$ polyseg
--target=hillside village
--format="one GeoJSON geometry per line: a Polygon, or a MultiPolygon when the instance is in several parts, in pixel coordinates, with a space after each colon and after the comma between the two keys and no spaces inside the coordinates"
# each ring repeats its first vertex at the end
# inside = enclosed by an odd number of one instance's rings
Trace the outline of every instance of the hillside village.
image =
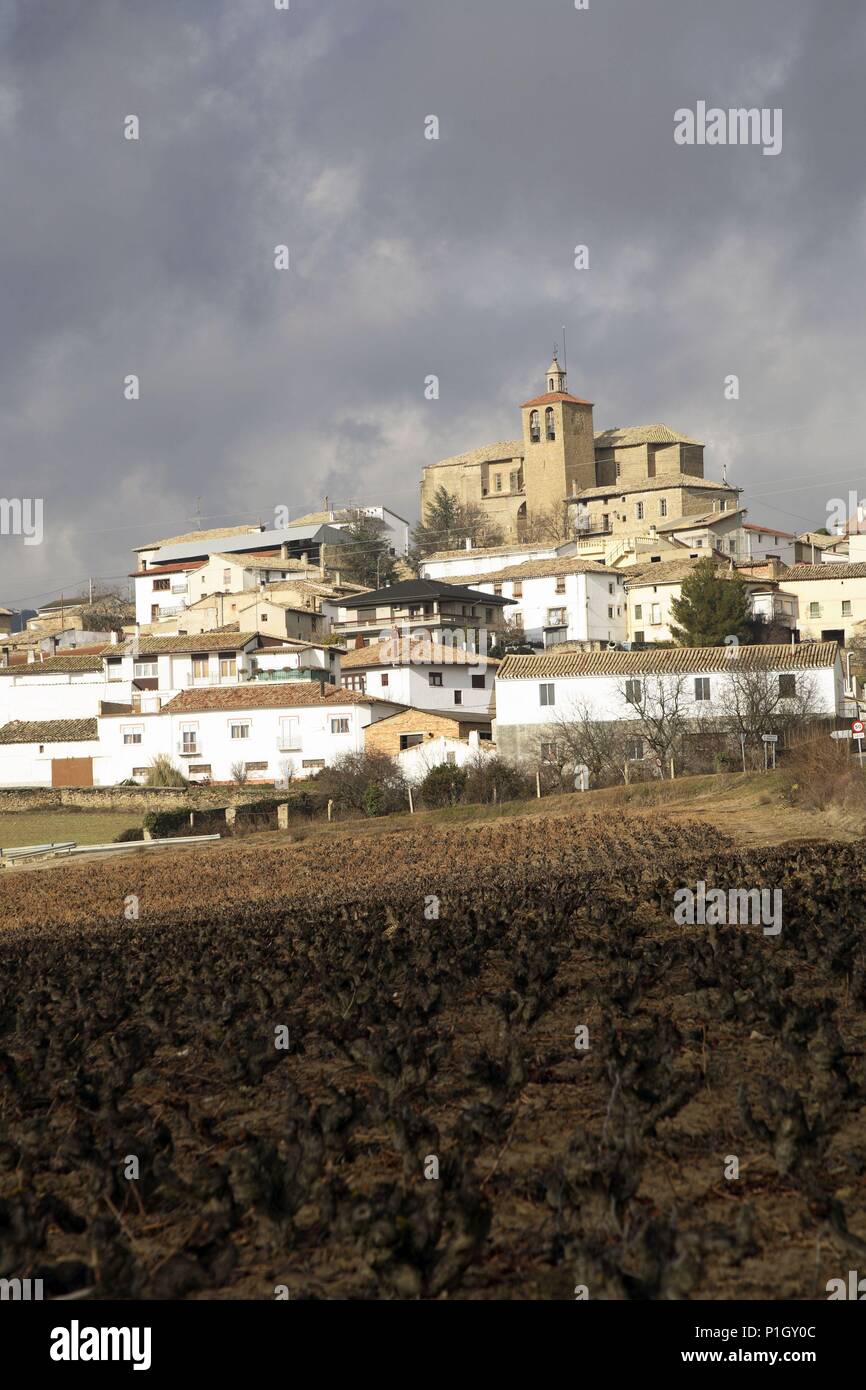
{"type": "Polygon", "coordinates": [[[568,392],[565,372],[555,356],[545,376],[545,392],[521,405],[522,437],[425,466],[421,486],[421,524],[446,502],[457,518],[447,546],[413,553],[411,524],[383,505],[321,510],[282,527],[245,524],[187,532],[136,546],[130,580],[135,613],[108,605],[98,627],[88,627],[93,595],[57,596],[14,633],[10,610],[0,611],[0,787],[110,786],[147,780],[155,758],[167,760],[191,782],[277,784],[310,778],[350,753],[387,753],[413,783],[441,764],[459,767],[496,757],[534,771],[551,768],[586,787],[613,770],[634,777],[716,765],[734,741],[746,766],[746,744],[785,740],[806,724],[842,733],[860,713],[858,661],[866,619],[866,535],[786,532],[750,523],[740,488],[704,477],[704,445],[664,424],[593,430],[593,404],[568,392]],[[744,586],[750,636],[690,646],[677,640],[676,607],[697,567],[744,586]],[[385,584],[357,583],[357,551],[374,533],[388,578],[385,584]]]}

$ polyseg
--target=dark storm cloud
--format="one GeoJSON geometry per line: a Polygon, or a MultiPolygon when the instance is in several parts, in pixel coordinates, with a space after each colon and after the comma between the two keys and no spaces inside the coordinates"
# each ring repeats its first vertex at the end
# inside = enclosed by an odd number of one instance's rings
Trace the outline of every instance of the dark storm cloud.
{"type": "Polygon", "coordinates": [[[864,247],[864,8],[853,0],[735,0],[722,6],[706,0],[592,0],[587,13],[562,0],[303,2],[280,14],[269,0],[25,0],[0,10],[0,285],[0,403],[5,495],[45,497],[45,545],[0,538],[0,599],[8,604],[95,575],[125,574],[134,544],[190,526],[198,497],[209,524],[335,501],[369,497],[414,517],[421,465],[462,448],[519,433],[518,402],[536,389],[562,322],[568,323],[570,385],[595,401],[597,427],[662,420],[708,441],[707,472],[745,485],[753,517],[793,529],[824,522],[826,499],[866,485],[861,471],[864,247]],[[673,142],[674,110],[697,103],[783,108],[783,154],[769,159],[753,148],[678,148],[673,142]],[[124,402],[121,383],[128,372],[141,375],[142,400],[124,402]],[[274,244],[290,245],[292,271],[272,270],[274,244]],[[141,117],[141,141],[122,140],[126,114],[141,117]],[[590,245],[590,271],[573,270],[573,246],[590,245]],[[427,373],[441,377],[440,401],[422,398],[427,373]],[[723,400],[726,374],[740,376],[741,400],[723,400]],[[438,115],[441,140],[423,140],[423,119],[438,115]]]}

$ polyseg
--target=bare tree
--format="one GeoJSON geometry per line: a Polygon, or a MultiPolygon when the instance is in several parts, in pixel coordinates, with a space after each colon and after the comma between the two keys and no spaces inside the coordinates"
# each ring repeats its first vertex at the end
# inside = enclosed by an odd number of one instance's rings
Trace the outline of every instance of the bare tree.
{"type": "Polygon", "coordinates": [[[813,680],[803,673],[775,673],[768,670],[740,667],[734,664],[723,685],[720,703],[722,711],[720,725],[745,747],[760,747],[762,734],[776,734],[783,746],[789,743],[794,732],[807,725],[816,713],[818,706],[817,694],[813,680]]]}
{"type": "Polygon", "coordinates": [[[687,676],[681,673],[668,674],[627,679],[620,685],[619,694],[624,704],[632,713],[631,720],[634,735],[642,737],[661,764],[661,776],[667,775],[671,757],[680,751],[689,723],[687,693],[687,676]]]}
{"type": "Polygon", "coordinates": [[[569,506],[564,502],[532,513],[523,521],[521,528],[521,537],[524,542],[539,542],[560,543],[574,538],[575,533],[574,524],[569,506]]]}
{"type": "Polygon", "coordinates": [[[575,699],[557,711],[552,722],[540,730],[538,736],[538,761],[555,771],[562,786],[572,779],[579,766],[587,766],[592,786],[615,784],[624,780],[625,737],[623,729],[615,720],[599,720],[586,702],[575,699]]]}

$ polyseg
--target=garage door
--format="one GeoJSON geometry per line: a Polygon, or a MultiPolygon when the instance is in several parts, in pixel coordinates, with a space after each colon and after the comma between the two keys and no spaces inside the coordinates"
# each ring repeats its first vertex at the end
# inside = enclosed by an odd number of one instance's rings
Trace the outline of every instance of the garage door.
{"type": "Polygon", "coordinates": [[[88,787],[93,786],[92,758],[85,758],[52,759],[52,787],[88,787]]]}

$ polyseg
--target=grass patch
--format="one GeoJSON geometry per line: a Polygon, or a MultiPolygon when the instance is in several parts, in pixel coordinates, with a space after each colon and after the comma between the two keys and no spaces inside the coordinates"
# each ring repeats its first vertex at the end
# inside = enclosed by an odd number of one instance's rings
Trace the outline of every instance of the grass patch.
{"type": "Polygon", "coordinates": [[[48,812],[36,811],[0,814],[0,846],[7,848],[37,844],[71,841],[81,844],[110,843],[120,831],[131,828],[141,828],[142,816],[133,812],[78,812],[74,811],[48,812]]]}

